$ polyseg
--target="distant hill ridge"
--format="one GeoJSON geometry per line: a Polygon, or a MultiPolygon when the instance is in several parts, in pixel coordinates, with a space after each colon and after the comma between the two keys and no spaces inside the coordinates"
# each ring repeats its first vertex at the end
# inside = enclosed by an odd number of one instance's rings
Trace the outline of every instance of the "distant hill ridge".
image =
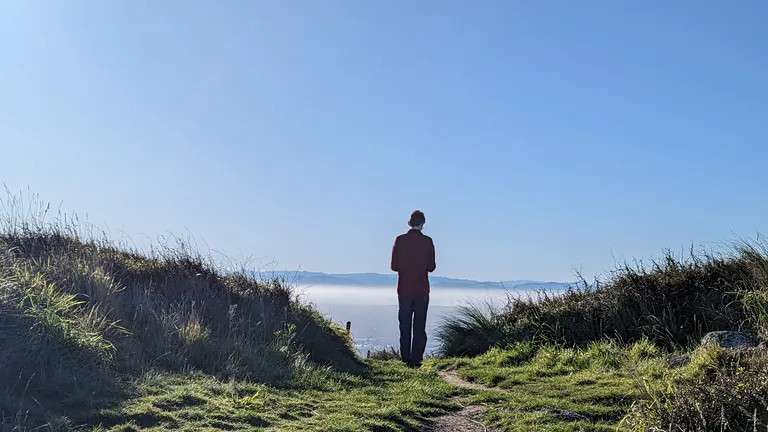
{"type": "MultiPolygon", "coordinates": [[[[337,274],[303,271],[266,271],[261,273],[261,277],[281,277],[294,284],[305,286],[361,286],[382,287],[396,285],[397,274],[359,273],[337,274]]],[[[504,288],[514,290],[564,290],[571,284],[567,282],[520,280],[501,281],[497,282],[450,278],[437,276],[430,276],[430,282],[433,287],[473,288],[496,289],[504,288]]]]}

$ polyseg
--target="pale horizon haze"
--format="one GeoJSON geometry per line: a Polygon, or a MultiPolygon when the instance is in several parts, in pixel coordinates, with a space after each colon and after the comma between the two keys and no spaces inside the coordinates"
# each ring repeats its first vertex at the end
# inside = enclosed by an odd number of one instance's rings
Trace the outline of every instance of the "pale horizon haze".
{"type": "Polygon", "coordinates": [[[410,211],[423,209],[437,250],[437,275],[480,280],[572,280],[576,268],[590,278],[613,268],[615,260],[657,258],[665,248],[709,247],[757,236],[768,228],[768,202],[765,198],[768,147],[768,2],[755,0],[732,2],[487,1],[359,2],[336,0],[281,2],[256,1],[56,2],[10,0],[0,3],[0,182],[14,192],[29,191],[110,231],[115,239],[130,238],[140,246],[159,235],[192,233],[199,243],[232,257],[252,257],[273,267],[335,273],[368,272],[387,273],[393,237],[405,231],[410,211]]]}

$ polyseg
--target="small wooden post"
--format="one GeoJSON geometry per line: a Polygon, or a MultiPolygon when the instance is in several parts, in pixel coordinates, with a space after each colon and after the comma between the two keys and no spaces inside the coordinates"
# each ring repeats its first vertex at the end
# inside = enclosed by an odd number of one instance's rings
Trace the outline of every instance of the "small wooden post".
{"type": "Polygon", "coordinates": [[[346,330],[348,334],[350,333],[351,329],[351,321],[347,321],[346,324],[346,330]]]}

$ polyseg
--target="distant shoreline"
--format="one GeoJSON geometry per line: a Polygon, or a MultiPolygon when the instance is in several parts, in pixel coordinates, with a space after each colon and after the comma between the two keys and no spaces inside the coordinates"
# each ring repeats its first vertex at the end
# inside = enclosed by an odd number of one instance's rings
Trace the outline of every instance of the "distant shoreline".
{"type": "MultiPolygon", "coordinates": [[[[476,290],[495,290],[518,291],[563,291],[567,289],[567,286],[547,286],[532,288],[528,285],[506,286],[497,285],[491,286],[475,286],[449,285],[431,284],[431,288],[436,289],[476,290]]],[[[297,281],[294,286],[305,288],[327,288],[331,289],[346,288],[379,289],[394,289],[396,284],[378,285],[342,284],[314,283],[309,283],[297,281]]]]}
{"type": "MultiPolygon", "coordinates": [[[[256,275],[266,279],[273,278],[280,278],[289,283],[304,286],[313,286],[344,287],[342,286],[379,288],[392,287],[397,283],[397,274],[363,273],[335,274],[318,272],[300,271],[266,271],[256,273],[256,275]]],[[[574,284],[571,282],[524,280],[514,280],[494,282],[451,278],[439,276],[430,276],[430,283],[432,287],[471,289],[504,289],[514,291],[563,291],[574,284]]]]}

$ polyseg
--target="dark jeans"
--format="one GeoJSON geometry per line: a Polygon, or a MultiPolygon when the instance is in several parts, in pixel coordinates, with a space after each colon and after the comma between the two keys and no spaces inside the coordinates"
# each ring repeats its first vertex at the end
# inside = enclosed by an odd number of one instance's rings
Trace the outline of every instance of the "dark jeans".
{"type": "Polygon", "coordinates": [[[426,324],[429,296],[418,298],[412,298],[398,297],[399,309],[398,315],[400,332],[400,351],[402,361],[411,365],[420,365],[422,361],[427,341],[426,324]],[[412,329],[413,331],[413,340],[411,341],[412,329]]]}

